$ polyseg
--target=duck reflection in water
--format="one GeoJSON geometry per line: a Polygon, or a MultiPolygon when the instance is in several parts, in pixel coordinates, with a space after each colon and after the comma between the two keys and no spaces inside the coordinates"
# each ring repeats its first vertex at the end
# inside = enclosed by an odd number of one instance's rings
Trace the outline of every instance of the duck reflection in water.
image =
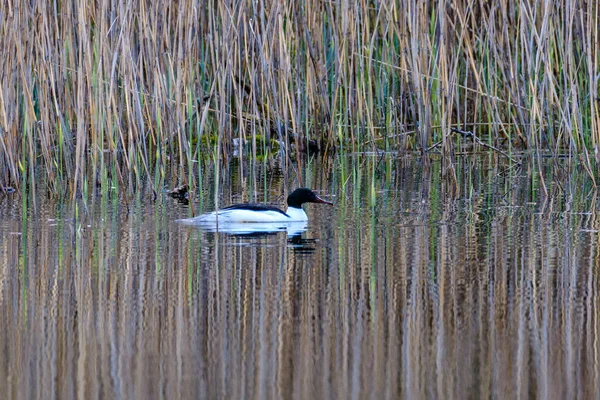
{"type": "Polygon", "coordinates": [[[276,234],[282,232],[286,232],[289,237],[299,236],[300,235],[307,230],[308,221],[302,221],[300,222],[289,222],[267,223],[224,223],[220,224],[216,223],[212,224],[189,224],[197,227],[206,232],[212,232],[238,236],[251,236],[258,237],[276,234]]]}
{"type": "Polygon", "coordinates": [[[290,222],[285,224],[263,223],[257,223],[249,224],[245,223],[235,224],[229,223],[220,225],[193,225],[206,232],[222,234],[242,239],[251,239],[250,243],[244,241],[243,245],[252,245],[263,246],[266,244],[261,239],[278,235],[283,232],[287,232],[288,242],[288,247],[292,248],[295,253],[308,254],[312,253],[316,250],[314,246],[318,240],[313,238],[304,238],[303,233],[307,231],[307,222],[290,222]]]}

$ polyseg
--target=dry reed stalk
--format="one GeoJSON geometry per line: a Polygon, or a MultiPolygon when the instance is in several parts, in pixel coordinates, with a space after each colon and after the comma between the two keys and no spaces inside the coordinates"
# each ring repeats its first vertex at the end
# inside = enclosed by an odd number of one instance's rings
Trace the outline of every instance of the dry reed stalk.
{"type": "Polygon", "coordinates": [[[598,47],[599,6],[595,1],[506,0],[490,3],[465,0],[399,0],[374,3],[363,0],[301,3],[287,0],[205,2],[190,0],[175,3],[98,1],[90,4],[84,2],[26,3],[11,0],[0,4],[0,52],[0,137],[2,184],[18,186],[24,169],[41,166],[52,188],[68,182],[74,196],[94,181],[134,188],[153,175],[153,168],[177,167],[182,180],[189,181],[195,176],[193,160],[216,149],[224,162],[231,156],[234,138],[252,143],[250,152],[240,147],[242,157],[256,158],[271,138],[302,151],[312,139],[323,151],[335,147],[360,151],[365,142],[374,147],[381,143],[399,150],[425,149],[441,139],[444,153],[451,155],[457,142],[449,139],[450,128],[480,129],[476,134],[493,146],[578,155],[593,180],[600,155],[600,116],[598,112],[598,47]],[[418,135],[405,134],[416,128],[418,135]]]}

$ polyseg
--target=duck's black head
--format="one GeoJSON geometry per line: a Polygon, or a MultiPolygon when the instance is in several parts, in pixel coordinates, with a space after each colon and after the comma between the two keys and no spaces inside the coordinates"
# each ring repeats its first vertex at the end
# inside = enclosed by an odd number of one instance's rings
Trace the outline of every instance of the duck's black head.
{"type": "Polygon", "coordinates": [[[288,196],[287,201],[288,207],[301,208],[302,203],[321,203],[325,204],[334,205],[331,202],[324,200],[319,197],[311,190],[307,188],[298,188],[288,196]]]}

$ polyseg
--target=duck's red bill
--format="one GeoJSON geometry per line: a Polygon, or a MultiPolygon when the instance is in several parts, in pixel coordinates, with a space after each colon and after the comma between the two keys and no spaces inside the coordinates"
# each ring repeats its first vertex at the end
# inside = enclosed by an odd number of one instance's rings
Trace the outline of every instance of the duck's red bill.
{"type": "Polygon", "coordinates": [[[326,204],[333,205],[333,203],[325,200],[321,198],[320,197],[315,195],[315,200],[314,200],[311,202],[317,203],[321,203],[326,204]]]}

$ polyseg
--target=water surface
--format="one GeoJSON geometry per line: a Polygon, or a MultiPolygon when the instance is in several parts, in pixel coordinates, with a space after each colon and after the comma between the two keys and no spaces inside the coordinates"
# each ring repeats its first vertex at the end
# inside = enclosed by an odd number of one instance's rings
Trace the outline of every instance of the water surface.
{"type": "MultiPolygon", "coordinates": [[[[506,169],[506,163],[491,156],[459,158],[456,166],[458,191],[453,189],[438,159],[428,167],[419,158],[370,155],[353,155],[289,166],[232,164],[220,174],[217,197],[221,205],[248,200],[284,203],[281,194],[299,186],[311,186],[336,206],[308,205],[309,226],[299,237],[288,237],[287,232],[239,236],[207,231],[173,222],[192,213],[191,207],[160,193],[155,201],[146,189],[131,196],[112,190],[75,202],[19,193],[0,198],[0,385],[4,398],[26,399],[113,398],[336,398],[343,399],[376,398],[594,398],[600,387],[598,344],[599,314],[599,222],[594,190],[581,168],[546,161],[542,166],[550,196],[544,198],[539,180],[528,167],[506,169]]],[[[192,204],[194,212],[215,208],[215,170],[206,166],[192,204]]]]}

